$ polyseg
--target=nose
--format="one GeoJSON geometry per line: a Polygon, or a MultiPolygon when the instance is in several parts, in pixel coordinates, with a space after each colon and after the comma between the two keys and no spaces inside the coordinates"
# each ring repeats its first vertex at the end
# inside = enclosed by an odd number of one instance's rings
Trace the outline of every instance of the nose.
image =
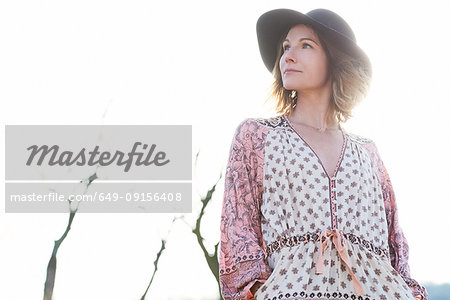
{"type": "Polygon", "coordinates": [[[285,51],[284,56],[284,61],[287,63],[292,62],[290,63],[295,63],[296,61],[296,59],[292,52],[291,52],[290,49],[289,49],[285,51]]]}

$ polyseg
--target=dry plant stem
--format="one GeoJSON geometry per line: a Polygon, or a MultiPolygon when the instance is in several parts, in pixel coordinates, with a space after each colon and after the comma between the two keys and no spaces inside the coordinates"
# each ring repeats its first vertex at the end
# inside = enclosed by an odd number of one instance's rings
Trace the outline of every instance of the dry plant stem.
{"type": "MultiPolygon", "coordinates": [[[[44,287],[44,295],[43,300],[52,300],[54,286],[55,282],[57,262],[57,258],[56,256],[59,248],[62,243],[67,236],[71,228],[72,223],[74,218],[77,211],[77,208],[73,210],[70,210],[69,219],[66,229],[61,238],[55,241],[51,257],[48,264],[47,269],[46,279],[44,287]]],[[[95,173],[89,177],[87,181],[85,192],[93,181],[98,178],[95,173]]],[[[69,198],[69,208],[72,201],[69,198]]]]}
{"type": "MultiPolygon", "coordinates": [[[[220,289],[219,271],[218,254],[218,250],[219,242],[214,245],[214,253],[212,254],[209,253],[204,244],[204,239],[201,233],[200,226],[201,228],[201,222],[205,212],[206,207],[210,202],[215,191],[216,187],[218,183],[222,177],[222,172],[219,177],[217,181],[208,191],[205,197],[201,198],[202,206],[201,210],[197,218],[195,228],[191,230],[196,236],[199,245],[203,252],[205,258],[209,267],[215,278],[218,286],[219,292],[219,299],[223,300],[220,289]]],[[[194,169],[194,176],[197,180],[196,172],[196,168],[200,151],[198,151],[195,158],[194,169]]],[[[186,225],[191,226],[184,219],[183,217],[179,217],[186,225]]]]}
{"type": "MultiPolygon", "coordinates": [[[[210,254],[206,248],[204,243],[204,239],[201,233],[200,226],[201,228],[201,222],[206,208],[212,198],[218,183],[222,177],[222,172],[214,185],[209,189],[205,197],[201,199],[202,207],[196,221],[196,225],[192,232],[196,235],[198,243],[203,252],[204,256],[211,271],[216,279],[218,286],[219,291],[220,299],[222,299],[220,288],[219,271],[218,254],[218,250],[219,242],[214,245],[214,253],[210,254]]],[[[197,152],[196,163],[197,164],[198,153],[197,152]]]]}
{"type": "Polygon", "coordinates": [[[172,229],[173,224],[174,224],[177,219],[183,219],[183,216],[179,217],[174,217],[172,221],[171,226],[168,232],[166,239],[162,239],[161,242],[161,247],[157,254],[156,258],[154,262],[154,268],[152,276],[144,294],[141,296],[140,300],[145,300],[145,298],[150,287],[152,283],[156,273],[158,269],[158,263],[160,258],[162,254],[165,249],[166,242],[169,235],[172,229]]]}
{"type": "Polygon", "coordinates": [[[166,240],[162,239],[161,242],[161,247],[157,254],[156,258],[154,262],[154,268],[152,276],[150,281],[144,293],[140,299],[141,300],[145,300],[146,295],[153,281],[155,275],[158,269],[158,263],[162,253],[165,249],[166,240]]]}
{"type": "MultiPolygon", "coordinates": [[[[204,239],[200,232],[201,222],[204,215],[204,212],[208,204],[211,199],[216,187],[217,183],[216,182],[210,190],[209,189],[205,198],[201,199],[203,205],[196,222],[196,227],[191,231],[197,236],[197,240],[202,250],[207,261],[209,267],[215,276],[217,281],[219,282],[219,266],[217,257],[218,247],[219,243],[215,244],[215,249],[214,254],[210,255],[204,244],[204,239]]],[[[220,176],[219,179],[220,181],[220,176]]]]}
{"type": "Polygon", "coordinates": [[[50,260],[47,267],[47,273],[44,290],[44,300],[51,300],[52,298],[54,285],[55,281],[57,262],[57,257],[56,259],[57,252],[62,242],[63,242],[71,228],[71,225],[76,213],[76,210],[70,212],[68,224],[64,233],[59,240],[54,242],[54,246],[50,260]]]}

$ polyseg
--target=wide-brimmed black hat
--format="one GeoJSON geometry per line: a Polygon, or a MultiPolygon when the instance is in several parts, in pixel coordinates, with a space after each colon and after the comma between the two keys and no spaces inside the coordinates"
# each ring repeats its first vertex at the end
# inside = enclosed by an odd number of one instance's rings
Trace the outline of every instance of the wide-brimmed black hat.
{"type": "Polygon", "coordinates": [[[286,9],[275,9],[267,12],[260,16],[257,22],[257,36],[261,55],[265,65],[271,73],[275,66],[279,46],[284,34],[293,26],[299,24],[310,24],[318,33],[322,35],[339,49],[353,57],[362,61],[365,68],[370,76],[372,72],[370,60],[361,48],[357,45],[355,36],[351,28],[344,19],[332,11],[324,9],[316,9],[304,14],[294,10],[286,9]]]}

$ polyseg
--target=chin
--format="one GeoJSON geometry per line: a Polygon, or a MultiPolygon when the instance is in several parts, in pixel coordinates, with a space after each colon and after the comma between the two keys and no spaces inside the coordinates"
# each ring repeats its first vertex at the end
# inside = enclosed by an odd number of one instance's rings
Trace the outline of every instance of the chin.
{"type": "Polygon", "coordinates": [[[285,83],[283,83],[283,87],[287,90],[295,90],[297,91],[301,89],[301,88],[298,84],[294,84],[287,82],[285,83]]]}
{"type": "Polygon", "coordinates": [[[283,80],[283,87],[288,90],[298,90],[302,88],[302,84],[299,84],[299,80],[287,79],[288,80],[283,80]]]}

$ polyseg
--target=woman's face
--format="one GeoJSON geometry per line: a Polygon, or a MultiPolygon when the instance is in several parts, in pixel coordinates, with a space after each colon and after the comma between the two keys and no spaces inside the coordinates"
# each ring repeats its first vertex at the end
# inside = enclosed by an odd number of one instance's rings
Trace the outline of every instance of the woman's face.
{"type": "Polygon", "coordinates": [[[328,61],[325,50],[320,43],[318,36],[313,29],[302,24],[298,24],[290,29],[282,45],[284,51],[279,61],[279,65],[284,88],[288,90],[294,90],[298,92],[303,92],[318,91],[326,88],[330,88],[331,80],[328,74],[328,61]]]}

